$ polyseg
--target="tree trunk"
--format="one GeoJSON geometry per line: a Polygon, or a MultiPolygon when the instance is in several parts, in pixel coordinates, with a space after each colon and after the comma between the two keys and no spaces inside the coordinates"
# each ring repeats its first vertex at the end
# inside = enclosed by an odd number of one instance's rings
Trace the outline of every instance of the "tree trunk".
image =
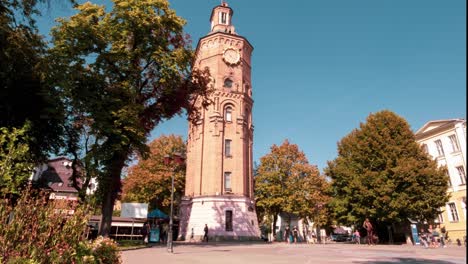
{"type": "Polygon", "coordinates": [[[273,232],[272,230],[273,236],[273,241],[276,241],[276,228],[277,218],[277,214],[274,214],[273,217],[273,232]]]}
{"type": "Polygon", "coordinates": [[[104,187],[105,191],[103,195],[102,211],[101,226],[100,224],[99,234],[105,237],[108,237],[111,229],[113,209],[117,194],[120,190],[121,184],[120,176],[121,176],[122,169],[125,164],[125,160],[127,159],[127,151],[123,151],[119,152],[115,152],[110,163],[107,177],[108,181],[106,183],[109,185],[104,187]]]}

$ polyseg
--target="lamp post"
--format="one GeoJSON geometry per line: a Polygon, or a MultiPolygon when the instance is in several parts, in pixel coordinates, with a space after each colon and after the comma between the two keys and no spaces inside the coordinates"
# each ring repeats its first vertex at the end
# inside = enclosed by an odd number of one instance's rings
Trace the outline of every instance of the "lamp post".
{"type": "MultiPolygon", "coordinates": [[[[173,253],[173,214],[174,192],[174,177],[175,171],[174,167],[172,167],[171,172],[171,196],[170,213],[169,232],[168,230],[167,248],[168,252],[173,253]]],[[[166,166],[170,166],[173,161],[176,165],[180,165],[183,163],[183,159],[181,155],[179,153],[175,153],[171,155],[165,155],[164,158],[164,163],[166,166]]]]}

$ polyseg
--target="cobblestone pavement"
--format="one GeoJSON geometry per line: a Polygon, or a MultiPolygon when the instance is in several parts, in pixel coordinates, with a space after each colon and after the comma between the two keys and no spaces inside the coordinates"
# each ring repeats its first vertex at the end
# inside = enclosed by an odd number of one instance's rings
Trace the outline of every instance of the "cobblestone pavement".
{"type": "Polygon", "coordinates": [[[420,246],[396,245],[381,245],[373,246],[349,244],[320,244],[312,245],[302,244],[292,245],[280,243],[267,244],[251,243],[211,243],[205,244],[179,244],[174,247],[174,254],[168,253],[165,247],[159,246],[135,250],[122,251],[123,264],[169,263],[220,264],[226,263],[245,264],[263,263],[276,264],[291,263],[296,264],[331,263],[379,264],[466,264],[466,247],[453,246],[445,248],[426,249],[420,246]]]}

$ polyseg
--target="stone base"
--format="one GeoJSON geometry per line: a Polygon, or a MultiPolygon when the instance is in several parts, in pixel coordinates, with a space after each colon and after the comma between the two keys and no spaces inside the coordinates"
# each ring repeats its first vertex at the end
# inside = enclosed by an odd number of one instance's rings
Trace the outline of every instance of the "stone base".
{"type": "Polygon", "coordinates": [[[255,241],[260,240],[260,231],[256,214],[253,203],[249,198],[241,196],[201,196],[192,198],[184,198],[181,203],[179,217],[180,221],[179,228],[179,240],[190,241],[200,241],[204,234],[204,227],[206,223],[209,229],[208,236],[210,241],[255,241]],[[232,231],[226,230],[226,211],[232,211],[232,231]]]}

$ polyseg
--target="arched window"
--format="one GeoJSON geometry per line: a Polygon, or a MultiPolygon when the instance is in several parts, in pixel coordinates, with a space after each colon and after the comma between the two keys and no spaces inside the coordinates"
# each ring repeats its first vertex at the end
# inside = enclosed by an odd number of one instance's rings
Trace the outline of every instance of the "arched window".
{"type": "Polygon", "coordinates": [[[231,79],[227,78],[226,80],[225,78],[224,85],[222,85],[226,88],[232,88],[233,82],[231,79]]]}
{"type": "Polygon", "coordinates": [[[230,122],[232,122],[232,109],[229,105],[227,108],[226,106],[225,113],[225,121],[230,122]]]}

